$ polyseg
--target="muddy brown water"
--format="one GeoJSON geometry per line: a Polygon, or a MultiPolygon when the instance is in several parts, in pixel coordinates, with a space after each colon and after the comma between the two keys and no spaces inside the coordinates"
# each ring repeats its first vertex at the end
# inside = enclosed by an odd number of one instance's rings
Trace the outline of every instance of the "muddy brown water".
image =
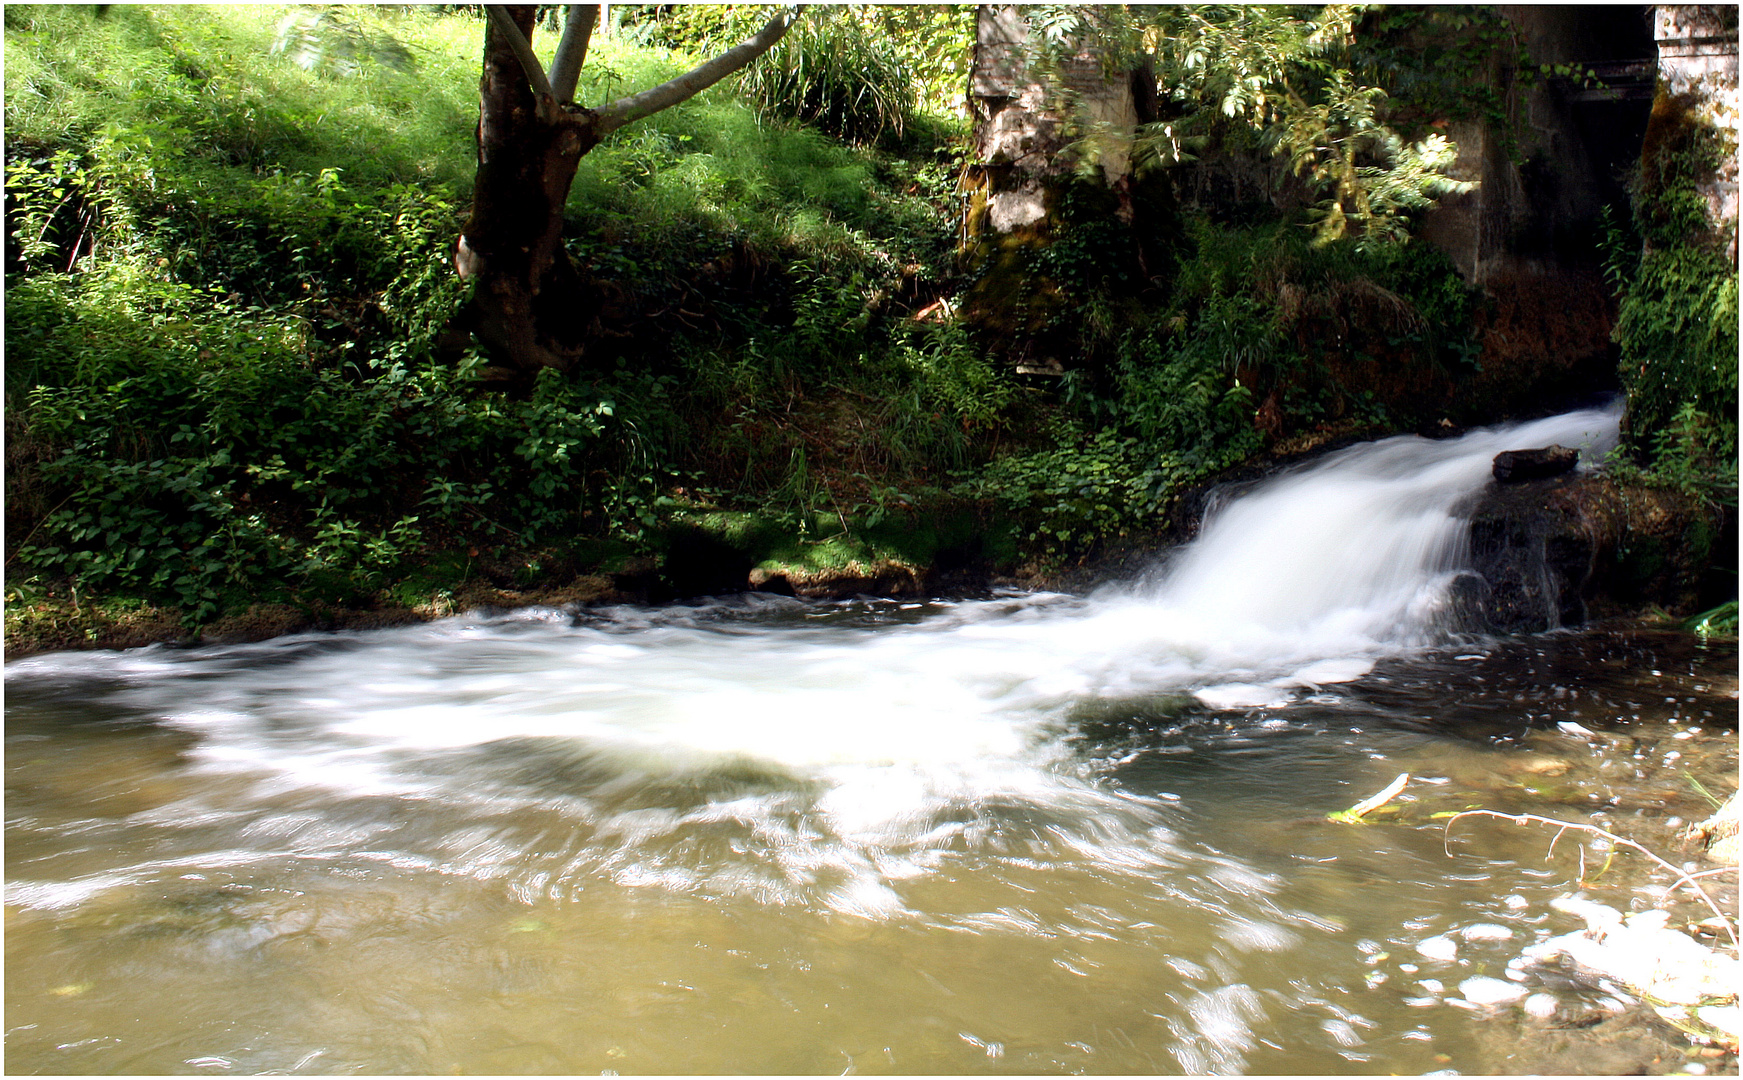
{"type": "MultiPolygon", "coordinates": [[[[1607,989],[1560,969],[1516,968],[1523,986],[1559,1000],[1555,1018],[1463,1004],[1457,984],[1475,975],[1502,977],[1525,944],[1578,925],[1547,904],[1574,891],[1625,910],[1664,904],[1683,922],[1705,914],[1642,857],[1572,836],[1492,820],[1444,818],[1472,806],[1601,824],[1683,862],[1676,835],[1736,784],[1736,647],[1654,629],[1609,628],[1395,650],[1349,681],[1299,686],[1282,702],[1215,708],[1185,691],[1117,688],[1016,722],[953,701],[906,727],[913,695],[949,694],[916,670],[967,678],[924,629],[957,617],[954,640],[992,632],[951,604],[778,602],[569,616],[548,612],[230,648],[34,658],[7,666],[6,1068],[13,1073],[1561,1073],[1736,1069],[1607,989]],[[830,667],[908,635],[896,685],[830,667]],[[1407,771],[1413,778],[1399,799],[1358,827],[1324,820],[1407,771]],[[1418,950],[1442,937],[1458,944],[1451,958],[1418,950]],[[587,680],[591,696],[562,697],[563,680],[587,680]],[[699,677],[697,655],[719,646],[721,659],[699,677]],[[609,686],[612,670],[658,685],[609,686]]],[[[1021,619],[1046,605],[1017,599],[1006,616],[1021,619]]]]}
{"type": "Polygon", "coordinates": [[[1590,469],[1616,439],[1616,404],[1434,442],[1406,436],[1348,448],[1269,478],[1218,508],[1198,537],[1142,576],[1082,595],[1008,594],[967,601],[814,603],[755,596],[655,608],[535,609],[244,646],[36,656],[6,665],[6,1065],[12,1072],[583,1073],[1619,1073],[1732,1068],[1599,981],[1515,961],[1532,942],[1576,928],[1551,902],[1578,892],[1624,910],[1665,904],[1679,925],[1705,917],[1653,863],[1591,837],[1453,815],[1474,807],[1602,825],[1679,859],[1677,833],[1736,784],[1736,648],[1665,632],[1617,627],[1503,640],[1453,636],[1447,618],[1469,531],[1458,510],[1489,480],[1494,454],[1514,447],[1579,446],[1590,469]],[[1410,774],[1399,797],[1357,825],[1325,818],[1410,774]]]}

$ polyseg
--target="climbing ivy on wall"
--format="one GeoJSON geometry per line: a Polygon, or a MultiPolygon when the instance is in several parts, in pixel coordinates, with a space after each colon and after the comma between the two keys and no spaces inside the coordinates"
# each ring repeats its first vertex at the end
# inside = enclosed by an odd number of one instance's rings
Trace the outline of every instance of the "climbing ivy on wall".
{"type": "Polygon", "coordinates": [[[1694,96],[1659,94],[1638,172],[1631,182],[1632,210],[1626,223],[1609,218],[1606,269],[1619,300],[1614,337],[1620,348],[1620,375],[1628,396],[1628,437],[1635,454],[1659,478],[1734,502],[1738,467],[1738,275],[1725,226],[1715,227],[1701,183],[1715,175],[1722,158],[1736,149],[1717,127],[1699,117],[1694,96]]]}

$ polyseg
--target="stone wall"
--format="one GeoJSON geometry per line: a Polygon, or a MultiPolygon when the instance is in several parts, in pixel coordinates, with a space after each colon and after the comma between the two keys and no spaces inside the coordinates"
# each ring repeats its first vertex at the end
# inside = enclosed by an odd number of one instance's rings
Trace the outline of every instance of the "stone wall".
{"type": "MultiPolygon", "coordinates": [[[[1475,191],[1447,197],[1422,220],[1422,237],[1444,250],[1472,284],[1503,287],[1524,277],[1553,277],[1570,268],[1596,263],[1601,210],[1626,199],[1622,173],[1638,158],[1651,104],[1651,86],[1605,89],[1516,67],[1512,58],[1497,49],[1484,76],[1505,100],[1507,116],[1503,126],[1473,119],[1449,125],[1448,134],[1460,148],[1452,176],[1479,182],[1475,191]]],[[[1507,5],[1500,8],[1533,65],[1602,65],[1651,60],[1650,9],[1644,5],[1507,5]]]]}
{"type": "Polygon", "coordinates": [[[1670,137],[1666,129],[1689,122],[1709,126],[1721,134],[1717,167],[1697,185],[1707,204],[1711,231],[1706,241],[1723,249],[1734,263],[1738,255],[1739,40],[1738,9],[1735,5],[1661,5],[1655,8],[1653,27],[1657,46],[1659,91],[1646,141],[1649,149],[1670,137]]]}

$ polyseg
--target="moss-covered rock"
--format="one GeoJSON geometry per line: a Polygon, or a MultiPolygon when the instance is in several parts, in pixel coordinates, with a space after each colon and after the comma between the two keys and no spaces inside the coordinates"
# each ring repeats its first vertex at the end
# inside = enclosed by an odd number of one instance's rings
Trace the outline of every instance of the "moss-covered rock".
{"type": "Polygon", "coordinates": [[[1460,580],[1457,596],[1462,618],[1473,628],[1494,632],[1536,632],[1597,617],[1633,613],[1652,607],[1685,614],[1717,600],[1710,568],[1724,561],[1720,540],[1727,530],[1735,536],[1735,510],[1724,511],[1674,489],[1621,481],[1601,473],[1488,486],[1471,514],[1469,557],[1476,576],[1460,580]]]}

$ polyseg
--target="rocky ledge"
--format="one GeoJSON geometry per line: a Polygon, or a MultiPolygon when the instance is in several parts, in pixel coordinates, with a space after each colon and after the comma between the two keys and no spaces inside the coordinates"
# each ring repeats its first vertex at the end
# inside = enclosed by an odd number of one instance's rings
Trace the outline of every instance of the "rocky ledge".
{"type": "Polygon", "coordinates": [[[1473,571],[1455,585],[1455,604],[1469,629],[1500,633],[1530,633],[1655,607],[1687,614],[1735,596],[1736,508],[1717,511],[1674,489],[1621,483],[1604,473],[1585,473],[1487,486],[1470,509],[1468,565],[1473,571]]]}

